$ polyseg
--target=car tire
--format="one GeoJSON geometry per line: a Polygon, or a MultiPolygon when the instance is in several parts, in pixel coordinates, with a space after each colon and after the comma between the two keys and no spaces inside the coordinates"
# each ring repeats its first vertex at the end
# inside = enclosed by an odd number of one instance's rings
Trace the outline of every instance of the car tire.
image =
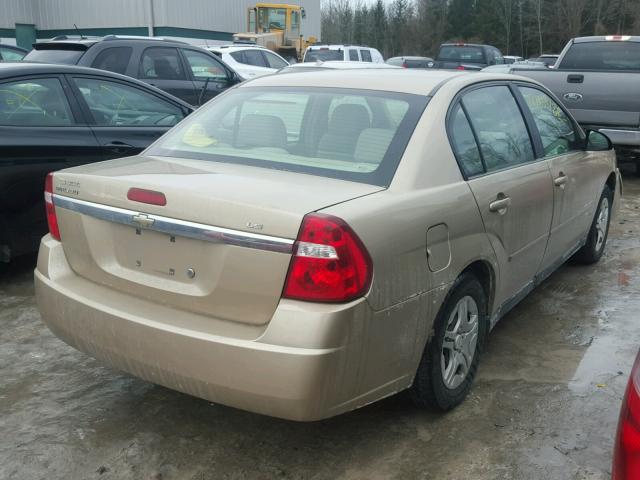
{"type": "Polygon", "coordinates": [[[440,411],[448,411],[462,402],[470,391],[477,369],[480,357],[488,332],[487,297],[482,285],[474,275],[466,272],[456,280],[437,316],[434,323],[433,333],[426,346],[411,389],[412,397],[416,405],[440,411]],[[466,330],[475,323],[476,337],[472,355],[469,355],[473,335],[470,330],[464,337],[460,326],[466,330]],[[465,315],[466,311],[467,324],[463,322],[465,315]],[[475,314],[475,320],[471,319],[475,314]],[[460,364],[456,365],[461,360],[460,364]]]}
{"type": "Polygon", "coordinates": [[[613,193],[609,186],[605,185],[599,201],[595,216],[590,227],[585,245],[574,255],[574,259],[577,263],[586,264],[592,264],[598,262],[604,253],[608,236],[613,200],[613,193]]]}

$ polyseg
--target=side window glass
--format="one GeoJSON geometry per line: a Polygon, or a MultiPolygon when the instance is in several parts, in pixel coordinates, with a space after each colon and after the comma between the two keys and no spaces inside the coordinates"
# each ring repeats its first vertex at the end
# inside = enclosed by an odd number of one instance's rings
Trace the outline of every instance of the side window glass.
{"type": "Polygon", "coordinates": [[[541,137],[545,155],[546,157],[551,156],[561,155],[566,153],[573,149],[576,142],[576,135],[573,124],[569,118],[553,99],[543,92],[534,88],[524,87],[518,87],[522,94],[528,107],[530,109],[541,137]]]}
{"type": "Polygon", "coordinates": [[[277,55],[267,52],[262,52],[265,57],[269,67],[275,69],[279,69],[283,68],[288,65],[288,64],[279,57],[277,55]]]}
{"type": "Polygon", "coordinates": [[[515,99],[507,86],[493,86],[474,90],[464,95],[462,101],[469,116],[469,120],[476,132],[487,171],[489,172],[533,161],[534,157],[533,149],[526,125],[515,99]]]}
{"type": "Polygon", "coordinates": [[[363,62],[372,62],[372,59],[371,54],[369,50],[360,50],[360,54],[363,62]]]}
{"type": "Polygon", "coordinates": [[[59,79],[46,79],[38,78],[0,84],[0,125],[13,126],[68,126],[74,123],[69,104],[59,79]]]}
{"type": "Polygon", "coordinates": [[[205,79],[208,77],[212,79],[227,79],[227,72],[220,62],[206,54],[191,50],[183,50],[188,63],[193,75],[197,79],[205,79]]]}
{"type": "Polygon", "coordinates": [[[356,49],[349,49],[349,60],[352,61],[359,61],[358,53],[356,49]]]}
{"type": "Polygon", "coordinates": [[[230,53],[230,55],[233,59],[239,63],[246,64],[248,63],[245,57],[244,56],[244,52],[242,51],[238,51],[230,53]]]}
{"type": "Polygon", "coordinates": [[[256,50],[246,50],[243,52],[245,61],[244,63],[255,66],[262,67],[267,67],[266,62],[260,51],[256,50]]]}
{"type": "Polygon", "coordinates": [[[132,52],[132,47],[111,47],[100,52],[94,60],[91,66],[98,69],[105,70],[121,74],[125,74],[132,52]]]}
{"type": "Polygon", "coordinates": [[[125,127],[138,126],[174,126],[185,116],[179,107],[143,90],[116,82],[106,80],[89,78],[73,78],[76,84],[88,106],[98,126],[121,126],[125,127]]]}
{"type": "Polygon", "coordinates": [[[139,76],[144,79],[173,80],[186,80],[187,78],[179,58],[178,52],[176,48],[153,47],[145,50],[142,56],[141,60],[139,76]]]}
{"type": "Polygon", "coordinates": [[[19,61],[23,59],[25,55],[24,53],[6,48],[0,47],[0,59],[10,62],[15,61],[19,61]]]}
{"type": "Polygon", "coordinates": [[[452,148],[465,175],[468,178],[484,173],[484,169],[478,147],[468,120],[460,104],[457,104],[452,111],[450,116],[449,131],[451,136],[452,148]]]}

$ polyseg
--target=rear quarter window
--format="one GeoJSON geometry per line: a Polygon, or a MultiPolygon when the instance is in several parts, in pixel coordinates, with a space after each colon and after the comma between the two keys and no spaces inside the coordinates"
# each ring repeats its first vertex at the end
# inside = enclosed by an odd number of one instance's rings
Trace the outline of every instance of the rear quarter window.
{"type": "Polygon", "coordinates": [[[132,51],[132,47],[112,47],[103,50],[95,58],[91,66],[95,68],[121,74],[125,74],[131,57],[132,51]]]}

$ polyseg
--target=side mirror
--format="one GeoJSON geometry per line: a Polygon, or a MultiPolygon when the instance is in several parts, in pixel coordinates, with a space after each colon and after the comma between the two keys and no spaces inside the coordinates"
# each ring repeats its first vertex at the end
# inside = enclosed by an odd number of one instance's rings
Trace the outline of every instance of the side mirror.
{"type": "Polygon", "coordinates": [[[610,139],[604,134],[596,130],[587,130],[586,151],[608,151],[613,149],[613,145],[610,139]]]}

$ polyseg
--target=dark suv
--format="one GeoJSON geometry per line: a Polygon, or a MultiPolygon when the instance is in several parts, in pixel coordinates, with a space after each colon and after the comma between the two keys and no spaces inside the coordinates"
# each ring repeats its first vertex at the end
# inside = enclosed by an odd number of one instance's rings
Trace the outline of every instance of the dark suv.
{"type": "Polygon", "coordinates": [[[435,63],[434,68],[445,69],[470,70],[479,70],[491,65],[504,64],[503,56],[499,49],[490,45],[459,43],[446,43],[441,45],[435,63]]]}
{"type": "Polygon", "coordinates": [[[34,43],[34,49],[23,59],[28,61],[86,66],[123,74],[143,81],[167,92],[193,105],[201,104],[242,80],[239,75],[210,52],[184,42],[150,37],[125,37],[110,35],[105,37],[87,38],[56,37],[52,40],[34,43]]]}

